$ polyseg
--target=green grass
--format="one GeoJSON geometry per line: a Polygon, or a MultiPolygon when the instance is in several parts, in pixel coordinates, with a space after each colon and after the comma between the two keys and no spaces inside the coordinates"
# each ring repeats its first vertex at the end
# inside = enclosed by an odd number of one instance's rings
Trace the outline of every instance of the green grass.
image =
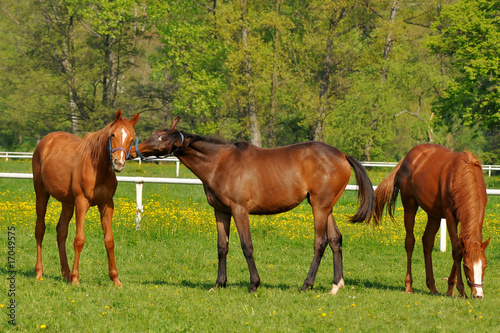
{"type": "MultiPolygon", "coordinates": [[[[71,285],[61,280],[55,228],[60,210],[60,204],[51,200],[49,205],[43,255],[44,279],[39,281],[35,279],[34,266],[36,259],[34,197],[31,180],[0,179],[0,229],[1,277],[5,287],[0,295],[1,316],[0,331],[31,331],[142,332],[146,331],[295,332],[337,331],[400,332],[500,331],[500,252],[499,248],[500,222],[500,198],[489,197],[483,236],[493,238],[487,250],[488,267],[485,279],[485,299],[477,300],[431,296],[426,286],[421,242],[417,242],[413,258],[414,295],[404,294],[404,280],[406,265],[401,207],[396,210],[397,224],[392,224],[387,220],[379,227],[348,224],[346,216],[355,212],[357,206],[355,192],[345,192],[333,212],[343,235],[344,273],[347,287],[334,296],[329,295],[333,276],[333,262],[331,250],[326,251],[312,291],[299,292],[310,265],[313,253],[313,226],[311,210],[306,203],[287,213],[270,216],[250,217],[256,261],[262,284],[256,293],[248,293],[249,275],[234,223],[231,230],[227,288],[210,291],[217,276],[216,232],[212,209],[206,202],[201,186],[144,184],[144,200],[145,211],[140,231],[135,231],[135,184],[120,183],[115,198],[114,229],[117,265],[123,288],[115,288],[108,277],[106,255],[97,209],[93,208],[88,213],[85,226],[86,242],[81,258],[79,287],[71,285]],[[7,308],[8,304],[7,227],[16,227],[16,326],[8,325],[7,308]]],[[[438,290],[445,292],[452,262],[449,240],[447,253],[439,252],[439,234],[433,255],[438,290]]],[[[123,175],[175,177],[175,164],[149,165],[129,163],[123,175]]],[[[30,172],[30,161],[0,162],[0,172],[30,172]]],[[[416,238],[420,239],[425,225],[425,215],[420,212],[417,217],[416,238]]],[[[376,185],[389,171],[373,169],[369,175],[376,185]]],[[[72,243],[75,231],[72,227],[67,242],[70,266],[73,260],[72,243]]],[[[193,177],[189,171],[181,167],[181,177],[193,177]]],[[[492,177],[487,184],[498,184],[498,178],[492,177]]]]}

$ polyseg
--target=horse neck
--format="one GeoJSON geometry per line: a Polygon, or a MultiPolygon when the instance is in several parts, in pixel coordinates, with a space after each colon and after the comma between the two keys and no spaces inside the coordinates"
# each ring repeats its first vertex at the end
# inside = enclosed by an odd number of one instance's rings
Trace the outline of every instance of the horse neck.
{"type": "Polygon", "coordinates": [[[102,170],[107,170],[109,166],[109,155],[108,142],[109,136],[111,132],[111,123],[104,128],[98,131],[88,134],[83,137],[78,149],[80,153],[82,160],[81,162],[85,165],[90,165],[95,171],[97,173],[102,170]]]}
{"type": "Polygon", "coordinates": [[[227,145],[219,143],[215,143],[199,140],[192,143],[189,143],[187,149],[177,156],[182,163],[195,174],[198,178],[204,182],[207,181],[216,169],[216,166],[219,162],[221,152],[222,152],[227,145]]]}

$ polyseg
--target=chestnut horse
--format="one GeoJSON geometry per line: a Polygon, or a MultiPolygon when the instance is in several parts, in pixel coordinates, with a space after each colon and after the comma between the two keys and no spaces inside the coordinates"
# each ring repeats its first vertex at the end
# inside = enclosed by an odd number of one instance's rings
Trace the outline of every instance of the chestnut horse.
{"type": "MultiPolygon", "coordinates": [[[[250,274],[250,291],[255,291],[261,282],[254,261],[248,214],[275,214],[290,210],[298,205],[306,198],[312,207],[315,232],[314,255],[310,269],[301,290],[312,288],[320,262],[326,247],[329,243],[334,255],[334,273],[333,286],[330,293],[334,294],[344,285],[341,248],[342,237],[332,214],[332,208],[342,194],[351,176],[351,166],[353,167],[359,187],[359,197],[361,204],[355,216],[351,217],[352,222],[370,221],[374,208],[374,190],[364,168],[358,161],[344,154],[335,148],[320,142],[309,142],[273,149],[263,149],[247,143],[230,144],[216,140],[176,130],[179,116],[173,122],[170,129],[157,131],[138,147],[143,156],[173,154],[202,181],[208,202],[214,209],[218,235],[218,276],[214,287],[225,287],[227,281],[226,264],[230,231],[230,220],[232,215],[239,234],[242,249],[247,262],[250,274]]],[[[133,148],[131,156],[140,155],[133,148]]]]}
{"type": "Polygon", "coordinates": [[[380,183],[375,192],[376,201],[374,219],[378,224],[387,203],[387,211],[392,221],[397,197],[400,191],[404,212],[404,220],[406,231],[405,247],[407,254],[406,293],[412,293],[412,284],[411,259],[415,242],[414,232],[415,216],[419,206],[428,214],[428,221],[422,238],[426,273],[426,283],[432,294],[438,294],[433,274],[432,253],[435,237],[440,225],[440,219],[445,217],[452,246],[453,265],[448,281],[447,296],[454,296],[455,283],[460,296],[464,297],[464,288],[460,265],[463,257],[465,277],[471,289],[471,297],[483,298],[482,288],[485,269],[487,264],[484,252],[490,240],[482,242],[482,228],[487,200],[486,189],[480,162],[471,152],[456,153],[444,147],[433,144],[422,144],[413,148],[386,178],[380,183]],[[456,232],[459,221],[461,224],[460,235],[456,232]]]}
{"type": "Polygon", "coordinates": [[[78,285],[80,255],[85,243],[84,228],[84,219],[89,207],[97,205],[99,209],[105,244],[108,258],[109,276],[116,286],[121,286],[115,262],[114,249],[114,240],[112,232],[112,218],[114,207],[113,198],[117,185],[115,171],[120,172],[125,166],[135,134],[134,127],[140,117],[137,113],[130,121],[122,117],[121,109],[115,113],[114,121],[99,131],[85,135],[82,139],[72,134],[63,132],[56,132],[49,134],[42,139],[34,152],[32,161],[34,186],[36,197],[36,212],[37,216],[35,234],[37,245],[37,258],[35,268],[37,279],[42,278],[43,271],[42,258],[42,243],[45,231],[45,217],[48,200],[51,195],[62,203],[62,211],[56,228],[62,276],[68,281],[78,285]],[[76,210],[76,233],[74,241],[75,256],[73,269],[70,275],[66,250],[66,241],[68,233],[68,224],[76,210]]]}

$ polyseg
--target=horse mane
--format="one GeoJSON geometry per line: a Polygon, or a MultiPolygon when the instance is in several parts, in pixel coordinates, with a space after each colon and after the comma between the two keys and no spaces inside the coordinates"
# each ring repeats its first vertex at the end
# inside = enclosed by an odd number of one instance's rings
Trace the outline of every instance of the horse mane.
{"type": "Polygon", "coordinates": [[[89,161],[95,168],[98,164],[103,154],[108,155],[109,153],[107,145],[108,145],[108,140],[111,133],[112,128],[117,121],[113,121],[102,129],[97,131],[86,134],[82,139],[77,149],[80,153],[82,161],[89,161]]]}
{"type": "Polygon", "coordinates": [[[195,143],[193,142],[201,141],[209,143],[219,144],[223,145],[228,144],[228,142],[220,138],[208,136],[200,135],[193,134],[182,131],[181,131],[186,138],[188,137],[191,139],[189,143],[195,143]]]}
{"type": "Polygon", "coordinates": [[[474,170],[476,168],[481,168],[481,162],[470,152],[466,151],[460,155],[459,160],[461,164],[453,176],[453,187],[451,191],[451,194],[454,199],[454,206],[458,220],[461,224],[460,235],[460,239],[465,240],[469,240],[477,231],[477,226],[474,221],[481,210],[477,174],[474,170]]]}
{"type": "Polygon", "coordinates": [[[238,150],[239,152],[240,150],[240,152],[245,150],[249,148],[250,147],[250,143],[246,142],[238,142],[234,143],[234,144],[238,150]]]}

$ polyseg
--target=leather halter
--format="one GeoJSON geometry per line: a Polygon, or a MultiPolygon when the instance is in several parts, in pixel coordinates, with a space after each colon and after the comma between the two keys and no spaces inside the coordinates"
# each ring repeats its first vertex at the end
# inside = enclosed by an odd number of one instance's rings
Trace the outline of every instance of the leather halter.
{"type": "MultiPolygon", "coordinates": [[[[132,146],[132,143],[131,143],[128,151],[121,147],[116,148],[112,148],[111,141],[111,135],[108,140],[108,145],[110,153],[110,163],[112,163],[112,154],[116,151],[121,150],[125,152],[127,160],[130,155],[131,150],[132,146]]],[[[135,143],[137,151],[138,151],[138,139],[135,135],[136,145],[135,143]]],[[[142,155],[141,156],[142,158],[142,155]]]]}
{"type": "MultiPolygon", "coordinates": [[[[135,147],[138,157],[140,157],[141,160],[146,160],[146,159],[141,153],[139,149],[137,136],[136,139],[135,147]]],[[[180,148],[181,147],[176,147],[172,152],[171,154],[167,155],[168,156],[173,156],[180,148]]],[[[180,132],[179,133],[181,137],[181,146],[182,146],[185,140],[185,139],[184,135],[180,132]]]]}
{"type": "Polygon", "coordinates": [[[135,146],[136,152],[138,156],[141,160],[145,160],[144,156],[141,153],[139,149],[139,142],[137,137],[135,137],[136,141],[135,139],[135,146]]]}
{"type": "Polygon", "coordinates": [[[180,132],[177,133],[179,133],[181,137],[181,141],[180,146],[175,148],[171,153],[170,155],[174,155],[182,146],[185,140],[185,139],[184,135],[180,132]]]}
{"type": "Polygon", "coordinates": [[[468,276],[466,276],[467,283],[472,289],[472,287],[476,288],[484,286],[483,285],[483,283],[478,283],[480,284],[474,283],[470,280],[468,276]]]}

